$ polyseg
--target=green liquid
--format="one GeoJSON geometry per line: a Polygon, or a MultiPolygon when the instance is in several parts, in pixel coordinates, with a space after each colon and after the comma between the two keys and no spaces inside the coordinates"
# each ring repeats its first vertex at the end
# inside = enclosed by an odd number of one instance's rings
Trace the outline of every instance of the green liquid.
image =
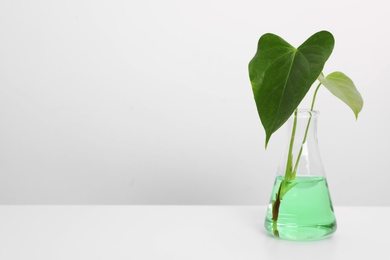
{"type": "MultiPolygon", "coordinates": [[[[303,177],[300,176],[288,182],[295,186],[286,192],[280,203],[278,218],[276,222],[276,226],[278,235],[281,239],[296,240],[317,240],[327,237],[336,230],[336,221],[326,179],[322,177],[307,176],[303,177]]],[[[272,192],[271,201],[269,205],[265,222],[265,226],[271,235],[275,235],[274,229],[274,225],[272,217],[272,201],[275,201],[277,192],[284,177],[278,176],[275,182],[274,188],[272,192]]]]}

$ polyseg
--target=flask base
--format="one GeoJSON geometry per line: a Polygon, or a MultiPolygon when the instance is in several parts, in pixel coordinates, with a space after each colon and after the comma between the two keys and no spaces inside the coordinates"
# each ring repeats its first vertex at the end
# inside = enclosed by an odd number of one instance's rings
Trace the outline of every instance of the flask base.
{"type": "Polygon", "coordinates": [[[274,232],[273,221],[269,221],[268,218],[265,222],[265,227],[269,234],[275,237],[286,240],[303,241],[310,241],[321,240],[329,237],[335,232],[336,228],[336,222],[325,225],[301,226],[295,226],[279,224],[277,226],[277,236],[274,232]]]}

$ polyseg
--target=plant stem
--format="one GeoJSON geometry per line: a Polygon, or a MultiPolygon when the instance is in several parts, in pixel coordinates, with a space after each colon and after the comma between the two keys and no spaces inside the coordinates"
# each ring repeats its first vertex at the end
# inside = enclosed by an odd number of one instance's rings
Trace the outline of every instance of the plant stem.
{"type": "Polygon", "coordinates": [[[285,179],[287,180],[291,180],[292,178],[293,160],[293,148],[294,144],[295,136],[297,125],[297,116],[298,110],[297,108],[294,112],[294,119],[292,131],[289,148],[287,165],[286,166],[285,179]]]}
{"type": "Polygon", "coordinates": [[[279,233],[277,227],[277,223],[279,212],[281,202],[282,198],[289,189],[287,188],[289,184],[288,181],[295,179],[298,166],[301,156],[303,149],[303,147],[306,142],[307,137],[309,128],[311,122],[316,96],[320,86],[322,85],[319,83],[314,93],[313,98],[311,105],[310,112],[310,117],[307,124],[305,131],[304,137],[301,145],[295,165],[293,165],[293,148],[296,131],[297,125],[297,109],[295,110],[294,115],[294,120],[290,142],[288,155],[288,159],[286,167],[285,177],[280,184],[275,200],[272,206],[273,224],[273,230],[274,236],[279,237],[279,233]],[[282,186],[285,185],[285,186],[282,193],[282,186]]]}
{"type": "Polygon", "coordinates": [[[294,180],[298,167],[299,162],[300,160],[304,145],[306,142],[307,137],[309,128],[312,118],[312,114],[315,102],[316,96],[320,86],[321,86],[321,83],[319,83],[314,93],[312,102],[310,110],[310,115],[306,128],[303,140],[297,157],[292,175],[294,180]]]}
{"type": "Polygon", "coordinates": [[[277,223],[279,212],[280,205],[281,199],[280,200],[281,189],[283,181],[282,181],[279,187],[278,191],[276,195],[276,198],[273,204],[272,212],[273,218],[272,216],[273,222],[273,232],[275,237],[279,237],[279,233],[277,227],[277,223]]]}
{"type": "Polygon", "coordinates": [[[277,223],[279,212],[280,205],[282,198],[282,187],[286,180],[291,180],[293,176],[292,177],[293,161],[293,149],[295,136],[297,125],[297,115],[298,111],[297,108],[294,112],[294,119],[292,131],[289,148],[287,165],[286,166],[285,178],[280,184],[276,197],[275,201],[272,206],[272,210],[273,228],[274,236],[279,237],[279,233],[277,229],[277,223]]]}

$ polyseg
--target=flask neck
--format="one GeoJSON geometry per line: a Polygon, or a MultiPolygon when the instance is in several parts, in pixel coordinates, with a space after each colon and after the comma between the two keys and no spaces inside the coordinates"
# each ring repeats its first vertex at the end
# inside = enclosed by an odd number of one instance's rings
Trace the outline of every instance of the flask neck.
{"type": "Polygon", "coordinates": [[[290,179],[296,176],[325,176],[325,175],[319,152],[317,137],[317,124],[319,113],[318,111],[302,110],[298,110],[298,112],[293,114],[291,118],[288,121],[287,126],[287,146],[285,150],[285,153],[279,165],[278,175],[289,176],[290,179]]]}

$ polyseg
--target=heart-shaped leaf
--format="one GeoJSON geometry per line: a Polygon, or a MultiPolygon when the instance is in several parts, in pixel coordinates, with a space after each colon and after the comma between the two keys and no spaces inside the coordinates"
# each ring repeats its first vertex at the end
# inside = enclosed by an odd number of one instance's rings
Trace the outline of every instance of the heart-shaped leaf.
{"type": "Polygon", "coordinates": [[[363,101],[362,97],[356,88],[354,84],[351,79],[341,72],[334,72],[325,77],[321,74],[318,78],[322,85],[324,85],[330,92],[341,100],[349,106],[353,111],[357,120],[359,114],[363,107],[363,101]]]}
{"type": "Polygon", "coordinates": [[[259,39],[257,52],[249,64],[249,74],[251,82],[258,113],[266,133],[266,146],[271,136],[271,135],[285,123],[297,107],[321,72],[334,47],[334,39],[331,33],[324,30],[313,35],[297,48],[295,48],[278,36],[270,33],[264,35],[259,39]]]}

